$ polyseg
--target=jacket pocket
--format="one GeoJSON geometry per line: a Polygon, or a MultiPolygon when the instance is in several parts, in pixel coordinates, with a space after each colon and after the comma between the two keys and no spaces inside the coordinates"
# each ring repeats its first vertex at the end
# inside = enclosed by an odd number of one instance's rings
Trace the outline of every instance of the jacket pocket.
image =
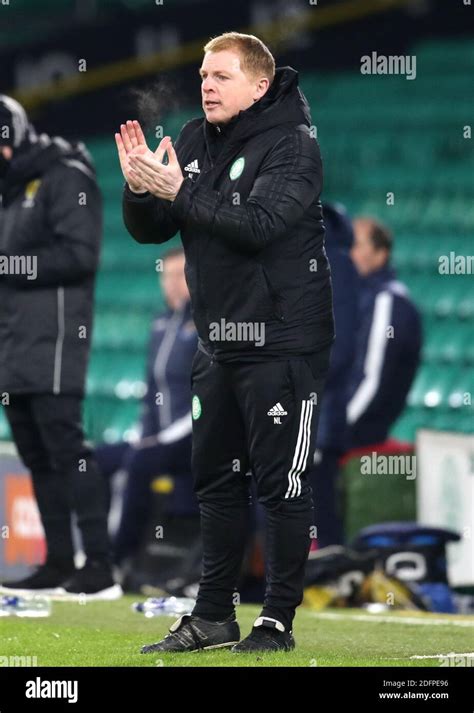
{"type": "Polygon", "coordinates": [[[267,273],[264,267],[259,262],[259,272],[263,291],[264,291],[267,297],[267,302],[269,306],[269,317],[283,322],[285,319],[282,300],[277,294],[270,281],[267,273]]]}

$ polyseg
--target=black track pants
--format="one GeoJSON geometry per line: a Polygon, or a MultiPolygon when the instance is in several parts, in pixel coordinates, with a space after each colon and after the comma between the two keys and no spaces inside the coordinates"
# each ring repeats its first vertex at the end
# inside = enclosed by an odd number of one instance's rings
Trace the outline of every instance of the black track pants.
{"type": "Polygon", "coordinates": [[[105,490],[105,481],[99,472],[90,448],[85,441],[81,421],[81,398],[77,396],[42,394],[12,395],[10,405],[6,406],[6,413],[17,449],[25,465],[31,472],[34,491],[46,537],[48,562],[63,567],[72,566],[74,554],[71,527],[71,511],[75,512],[87,559],[108,563],[110,559],[110,548],[108,535],[105,490]]]}
{"type": "Polygon", "coordinates": [[[208,619],[219,620],[231,615],[238,600],[236,589],[246,542],[248,515],[250,469],[256,482],[257,496],[266,513],[266,592],[262,615],[277,618],[290,630],[296,607],[302,602],[304,573],[314,522],[311,490],[306,475],[312,462],[321,397],[328,366],[330,347],[313,355],[259,363],[220,364],[199,350],[194,358],[192,375],[193,413],[193,440],[192,461],[195,489],[200,504],[203,545],[203,571],[194,613],[208,619]]]}

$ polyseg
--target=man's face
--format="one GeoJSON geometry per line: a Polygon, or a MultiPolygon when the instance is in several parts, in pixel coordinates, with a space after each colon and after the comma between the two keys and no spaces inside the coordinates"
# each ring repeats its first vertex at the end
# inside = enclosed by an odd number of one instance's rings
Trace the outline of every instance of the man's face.
{"type": "Polygon", "coordinates": [[[183,304],[189,300],[189,293],[184,274],[185,259],[184,255],[169,256],[164,260],[163,271],[161,278],[161,284],[164,294],[165,300],[171,309],[175,310],[180,308],[183,304]]]}
{"type": "Polygon", "coordinates": [[[13,152],[12,148],[9,146],[0,146],[0,153],[2,157],[9,161],[11,160],[13,152]]]}
{"type": "Polygon", "coordinates": [[[365,220],[356,220],[353,222],[354,234],[354,242],[351,251],[351,257],[355,265],[358,272],[361,276],[366,276],[382,268],[386,263],[388,259],[388,254],[386,250],[381,248],[375,248],[370,237],[371,231],[371,226],[369,222],[365,220]]]}
{"type": "Polygon", "coordinates": [[[10,167],[10,164],[13,152],[11,146],[0,146],[0,179],[4,179],[10,167]]]}
{"type": "Polygon", "coordinates": [[[213,124],[225,124],[242,110],[246,109],[263,96],[269,87],[269,80],[264,77],[255,79],[250,77],[242,71],[239,54],[229,49],[217,52],[207,52],[204,57],[200,72],[202,80],[201,88],[203,109],[207,120],[213,124]]]}

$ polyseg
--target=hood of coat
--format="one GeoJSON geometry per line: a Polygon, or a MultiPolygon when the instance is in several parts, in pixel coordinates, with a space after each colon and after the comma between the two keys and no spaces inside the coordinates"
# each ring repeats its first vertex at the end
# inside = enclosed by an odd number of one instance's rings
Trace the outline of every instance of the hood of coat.
{"type": "Polygon", "coordinates": [[[40,177],[56,163],[65,159],[78,161],[86,165],[89,170],[95,175],[95,170],[91,156],[82,142],[71,143],[60,137],[51,137],[45,134],[33,137],[32,141],[26,141],[14,152],[9,168],[4,177],[0,182],[0,190],[7,202],[22,189],[30,180],[40,177]]]}
{"type": "Polygon", "coordinates": [[[241,111],[226,124],[218,127],[204,119],[203,128],[207,145],[222,141],[229,146],[243,143],[252,137],[276,126],[289,123],[311,126],[311,117],[309,105],[298,85],[298,72],[289,66],[276,68],[273,82],[262,98],[245,110],[241,111]]]}

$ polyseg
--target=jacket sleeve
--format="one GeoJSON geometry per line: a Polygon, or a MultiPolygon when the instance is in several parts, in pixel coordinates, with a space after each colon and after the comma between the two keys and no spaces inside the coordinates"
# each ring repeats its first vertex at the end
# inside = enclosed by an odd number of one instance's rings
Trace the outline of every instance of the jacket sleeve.
{"type": "Polygon", "coordinates": [[[43,242],[35,244],[36,235],[32,233],[22,238],[21,243],[15,245],[15,254],[36,258],[37,274],[35,279],[28,279],[26,275],[11,275],[8,279],[19,287],[27,289],[65,285],[79,282],[85,278],[94,275],[98,267],[102,229],[102,201],[100,192],[93,174],[75,166],[64,165],[54,171],[45,193],[45,204],[46,219],[51,236],[50,243],[43,242]]]}
{"type": "Polygon", "coordinates": [[[312,203],[318,200],[322,187],[322,169],[318,143],[307,134],[299,130],[281,137],[263,161],[247,200],[239,205],[235,205],[218,191],[205,190],[189,181],[184,181],[170,211],[187,227],[195,225],[205,229],[217,240],[225,241],[237,251],[254,253],[283,236],[301,219],[312,203]]]}
{"type": "Polygon", "coordinates": [[[372,313],[365,316],[365,323],[361,325],[361,335],[357,349],[357,353],[350,390],[350,398],[347,408],[347,422],[352,425],[364,417],[369,411],[381,389],[392,386],[388,370],[394,367],[397,361],[393,354],[395,346],[394,340],[388,338],[388,329],[393,323],[393,296],[389,291],[383,290],[377,294],[372,313]]]}
{"type": "Polygon", "coordinates": [[[125,183],[123,198],[123,218],[125,226],[132,237],[140,244],[153,243],[159,244],[166,242],[176,235],[180,227],[171,214],[171,202],[154,196],[148,192],[143,194],[134,194],[125,183]]]}

